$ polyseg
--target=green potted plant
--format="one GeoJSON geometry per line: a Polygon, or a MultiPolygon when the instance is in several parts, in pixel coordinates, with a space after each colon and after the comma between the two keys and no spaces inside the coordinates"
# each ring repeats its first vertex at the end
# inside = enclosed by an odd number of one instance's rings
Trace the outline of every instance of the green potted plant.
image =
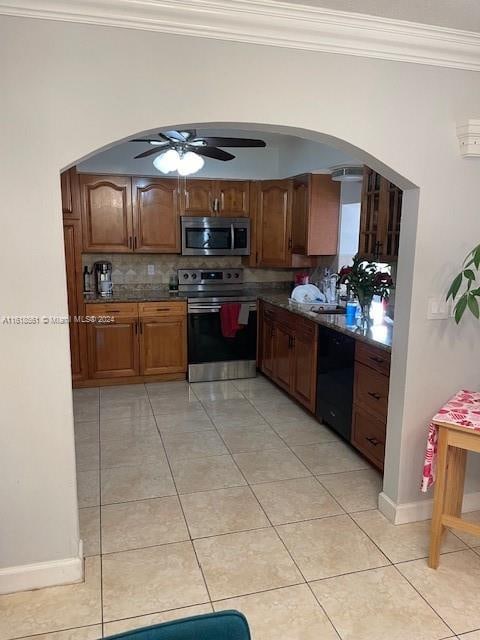
{"type": "Polygon", "coordinates": [[[393,281],[389,273],[378,268],[376,263],[367,261],[357,255],[353,258],[351,266],[343,266],[340,270],[338,276],[338,285],[344,284],[347,285],[348,291],[356,297],[361,308],[362,318],[362,325],[364,328],[368,326],[370,313],[370,307],[374,296],[378,296],[382,299],[388,300],[390,291],[394,286],[393,281]]]}
{"type": "Polygon", "coordinates": [[[454,303],[454,317],[457,324],[459,323],[467,309],[479,320],[480,314],[480,309],[478,299],[480,296],[480,288],[476,280],[479,271],[480,263],[480,245],[478,245],[469,252],[463,262],[462,269],[452,282],[446,296],[447,301],[451,298],[454,303]]]}

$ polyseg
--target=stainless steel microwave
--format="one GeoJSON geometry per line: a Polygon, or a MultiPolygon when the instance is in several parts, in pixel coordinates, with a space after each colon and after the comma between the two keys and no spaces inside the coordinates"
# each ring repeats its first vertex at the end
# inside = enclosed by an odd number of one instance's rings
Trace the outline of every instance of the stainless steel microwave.
{"type": "Polygon", "coordinates": [[[241,256],[250,255],[250,218],[228,218],[216,217],[181,217],[181,235],[182,255],[226,256],[230,255],[241,256]]]}

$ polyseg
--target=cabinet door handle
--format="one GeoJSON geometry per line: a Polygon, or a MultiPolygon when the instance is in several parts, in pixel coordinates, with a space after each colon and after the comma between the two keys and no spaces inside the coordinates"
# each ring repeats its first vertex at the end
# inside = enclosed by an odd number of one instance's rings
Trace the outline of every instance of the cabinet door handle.
{"type": "Polygon", "coordinates": [[[385,359],[378,356],[369,356],[370,359],[379,364],[384,362],[385,360],[385,359]]]}
{"type": "Polygon", "coordinates": [[[370,392],[369,390],[368,395],[369,395],[374,398],[374,399],[379,400],[381,399],[381,395],[375,392],[370,392]]]}
{"type": "Polygon", "coordinates": [[[288,243],[288,249],[292,249],[292,240],[293,239],[289,238],[288,243]]]}
{"type": "Polygon", "coordinates": [[[138,332],[138,324],[136,321],[134,324],[134,329],[136,335],[138,332]]]}
{"type": "Polygon", "coordinates": [[[375,438],[373,437],[366,437],[366,440],[372,444],[373,446],[377,446],[381,444],[382,443],[375,438]]]}
{"type": "Polygon", "coordinates": [[[128,243],[128,248],[131,249],[132,249],[132,238],[133,237],[129,236],[128,243]]]}
{"type": "Polygon", "coordinates": [[[141,320],[139,323],[140,335],[144,334],[143,333],[143,323],[141,320]]]}
{"type": "Polygon", "coordinates": [[[134,250],[138,249],[137,248],[137,238],[135,235],[134,240],[134,250]]]}

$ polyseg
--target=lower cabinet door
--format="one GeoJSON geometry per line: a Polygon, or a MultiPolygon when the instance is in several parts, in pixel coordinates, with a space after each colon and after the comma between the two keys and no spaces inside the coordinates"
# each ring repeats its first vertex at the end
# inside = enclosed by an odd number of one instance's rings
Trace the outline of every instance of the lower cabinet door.
{"type": "Polygon", "coordinates": [[[262,334],[261,337],[261,363],[260,363],[262,372],[269,377],[273,377],[273,350],[274,326],[273,321],[264,315],[262,320],[261,327],[262,334]]]}
{"type": "Polygon", "coordinates": [[[142,375],[150,375],[170,373],[184,373],[187,369],[187,325],[185,316],[180,317],[146,318],[140,319],[140,371],[142,375]]]}
{"type": "Polygon", "coordinates": [[[293,338],[289,329],[280,324],[276,324],[274,333],[273,344],[274,363],[273,364],[273,377],[276,383],[288,391],[290,391],[292,366],[293,342],[293,338]]]}
{"type": "Polygon", "coordinates": [[[89,371],[90,378],[116,378],[134,376],[139,375],[138,324],[138,319],[125,319],[117,318],[113,324],[92,323],[87,326],[88,339],[89,371]]]}
{"type": "Polygon", "coordinates": [[[308,409],[313,413],[315,412],[316,398],[316,379],[317,357],[317,344],[314,331],[310,333],[296,332],[294,339],[294,356],[292,360],[292,377],[291,392],[294,397],[308,409]]]}

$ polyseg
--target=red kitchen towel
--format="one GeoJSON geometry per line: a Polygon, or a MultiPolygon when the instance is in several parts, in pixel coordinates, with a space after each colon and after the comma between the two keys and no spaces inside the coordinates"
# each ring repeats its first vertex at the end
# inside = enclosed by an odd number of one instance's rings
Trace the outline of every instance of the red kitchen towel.
{"type": "Polygon", "coordinates": [[[241,304],[237,303],[227,303],[221,305],[220,312],[220,318],[222,337],[229,338],[235,337],[239,328],[238,319],[241,307],[241,304]]]}

